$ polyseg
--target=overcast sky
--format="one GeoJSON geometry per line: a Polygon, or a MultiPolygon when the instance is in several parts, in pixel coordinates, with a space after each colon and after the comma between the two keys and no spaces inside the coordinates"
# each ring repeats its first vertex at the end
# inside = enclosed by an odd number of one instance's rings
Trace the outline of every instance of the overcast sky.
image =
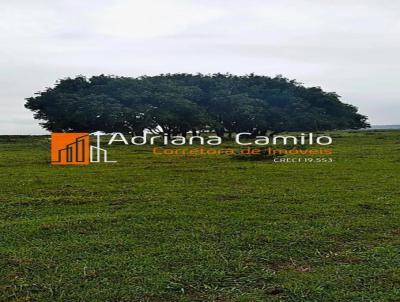
{"type": "Polygon", "coordinates": [[[296,79],[308,86],[320,86],[327,91],[334,91],[342,96],[342,101],[358,106],[361,113],[368,115],[372,124],[400,124],[400,1],[396,0],[337,0],[333,1],[323,0],[242,0],[238,1],[210,0],[96,0],[0,0],[0,134],[36,134],[45,133],[32,117],[32,113],[23,107],[24,99],[45,88],[53,85],[57,79],[81,74],[86,76],[97,75],[101,73],[128,76],[150,75],[179,72],[196,73],[230,72],[236,74],[254,73],[272,76],[279,74],[292,79],[296,79]]]}

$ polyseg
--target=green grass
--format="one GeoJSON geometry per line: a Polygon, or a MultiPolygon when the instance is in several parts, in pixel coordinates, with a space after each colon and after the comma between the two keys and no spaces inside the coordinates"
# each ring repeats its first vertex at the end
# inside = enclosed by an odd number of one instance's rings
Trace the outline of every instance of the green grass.
{"type": "Polygon", "coordinates": [[[325,301],[400,301],[400,265],[399,248],[400,226],[400,131],[365,132],[334,132],[334,163],[274,163],[270,161],[239,161],[226,156],[207,156],[189,157],[152,155],[149,147],[113,146],[109,149],[109,158],[118,160],[117,164],[94,164],[87,166],[49,166],[49,143],[46,137],[0,137],[0,301],[325,301]]]}

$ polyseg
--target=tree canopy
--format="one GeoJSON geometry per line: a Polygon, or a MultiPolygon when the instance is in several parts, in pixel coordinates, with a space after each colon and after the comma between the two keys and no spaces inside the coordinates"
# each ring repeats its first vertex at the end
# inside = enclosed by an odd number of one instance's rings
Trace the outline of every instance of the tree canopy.
{"type": "Polygon", "coordinates": [[[33,111],[35,119],[41,120],[41,126],[50,131],[89,131],[120,132],[142,134],[145,129],[155,132],[161,132],[171,135],[185,135],[189,131],[214,131],[220,136],[237,132],[249,132],[256,135],[285,131],[315,131],[345,129],[357,129],[369,127],[366,116],[359,114],[355,106],[341,102],[339,95],[333,92],[325,92],[319,87],[306,87],[294,80],[290,80],[281,76],[272,77],[253,75],[238,76],[230,74],[162,74],[157,76],[144,76],[136,78],[100,75],[89,78],[81,76],[59,80],[54,87],[46,89],[26,99],[25,107],[33,111]]]}

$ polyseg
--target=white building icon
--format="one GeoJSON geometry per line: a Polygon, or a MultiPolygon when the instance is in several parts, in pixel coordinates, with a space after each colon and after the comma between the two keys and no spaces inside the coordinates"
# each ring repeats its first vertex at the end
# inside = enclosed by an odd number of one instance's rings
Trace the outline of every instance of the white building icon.
{"type": "Polygon", "coordinates": [[[90,162],[97,163],[102,162],[111,163],[115,163],[118,161],[111,161],[107,159],[107,150],[100,148],[101,136],[102,134],[99,132],[94,132],[96,133],[92,133],[95,137],[96,135],[96,146],[90,146],[90,162]],[[103,160],[101,160],[102,158],[103,156],[103,160]]]}

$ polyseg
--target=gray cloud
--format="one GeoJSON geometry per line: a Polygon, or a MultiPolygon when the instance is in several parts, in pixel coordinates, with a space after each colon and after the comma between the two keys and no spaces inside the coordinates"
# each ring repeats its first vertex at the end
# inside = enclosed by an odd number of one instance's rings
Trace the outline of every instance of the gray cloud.
{"type": "Polygon", "coordinates": [[[171,72],[229,72],[240,74],[253,72],[272,76],[279,74],[296,79],[308,86],[320,86],[329,91],[336,91],[344,101],[354,104],[376,124],[390,124],[399,123],[400,102],[398,98],[399,90],[397,80],[400,74],[398,54],[400,49],[400,2],[395,0],[373,1],[369,0],[327,1],[290,0],[276,1],[247,0],[227,1],[205,1],[171,0],[134,1],[122,0],[92,2],[75,0],[43,1],[2,0],[0,7],[0,134],[35,134],[44,132],[32,118],[32,114],[23,107],[24,99],[45,88],[53,85],[57,79],[82,74],[89,76],[102,73],[130,76],[171,72]]]}

